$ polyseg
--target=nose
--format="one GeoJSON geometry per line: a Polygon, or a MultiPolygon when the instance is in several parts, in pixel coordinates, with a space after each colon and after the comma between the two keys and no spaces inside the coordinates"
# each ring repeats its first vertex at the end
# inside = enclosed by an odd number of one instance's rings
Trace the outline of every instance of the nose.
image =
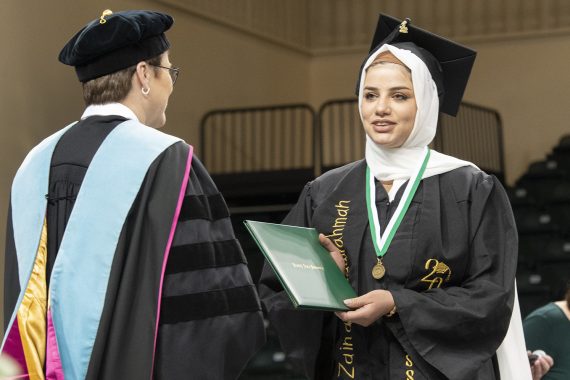
{"type": "Polygon", "coordinates": [[[387,97],[379,97],[378,100],[375,111],[376,114],[380,116],[386,115],[390,113],[391,111],[389,100],[387,97]]]}

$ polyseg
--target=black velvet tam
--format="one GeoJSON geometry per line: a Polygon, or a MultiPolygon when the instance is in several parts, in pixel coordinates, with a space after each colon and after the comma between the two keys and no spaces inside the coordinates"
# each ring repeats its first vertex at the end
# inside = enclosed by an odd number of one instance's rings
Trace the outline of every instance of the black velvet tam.
{"type": "Polygon", "coordinates": [[[457,114],[476,56],[475,51],[442,37],[412,25],[409,18],[403,22],[395,18],[381,14],[377,26],[371,46],[369,56],[378,50],[383,44],[389,44],[410,51],[420,58],[425,63],[437,86],[440,100],[440,111],[453,116],[457,114]]]}
{"type": "Polygon", "coordinates": [[[170,45],[164,34],[173,24],[173,17],[160,12],[136,10],[113,13],[107,10],[103,12],[100,18],[94,20],[81,29],[63,48],[59,55],[59,59],[63,64],[74,66],[78,77],[81,82],[85,82],[118,71],[159,55],[168,49],[170,45]]]}

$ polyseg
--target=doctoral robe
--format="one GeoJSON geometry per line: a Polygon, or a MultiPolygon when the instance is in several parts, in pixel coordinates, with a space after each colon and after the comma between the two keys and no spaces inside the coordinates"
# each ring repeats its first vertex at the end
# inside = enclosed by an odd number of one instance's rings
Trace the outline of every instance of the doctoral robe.
{"type": "MultiPolygon", "coordinates": [[[[60,255],[61,244],[65,244],[68,224],[74,216],[76,201],[90,189],[81,187],[89,176],[92,162],[102,162],[111,136],[127,120],[119,116],[91,116],[75,124],[64,133],[55,146],[49,167],[49,185],[44,195],[47,200],[43,240],[47,253],[43,264],[36,259],[31,279],[38,280],[36,304],[43,305],[29,322],[46,330],[46,334],[54,333],[59,351],[56,355],[63,355],[70,336],[82,337],[85,331],[75,331],[74,325],[52,326],[48,317],[47,326],[41,326],[41,316],[46,317],[47,304],[59,302],[67,310],[80,310],[82,304],[101,297],[102,309],[91,329],[95,329],[94,338],[79,361],[86,363],[80,371],[62,357],[63,368],[55,368],[49,340],[46,353],[38,344],[40,333],[25,350],[23,368],[35,373],[47,370],[48,379],[64,374],[65,378],[108,379],[179,379],[235,379],[253,354],[264,342],[264,330],[259,301],[246,265],[245,257],[232,229],[226,204],[199,160],[191,155],[191,147],[182,141],[176,141],[163,148],[144,170],[140,187],[136,187],[125,217],[116,231],[107,231],[106,223],[91,226],[89,217],[82,223],[74,223],[73,233],[84,247],[98,247],[104,234],[116,234],[115,250],[110,253],[110,266],[107,276],[97,263],[89,268],[63,267],[64,262],[81,262],[82,248],[60,255]],[[69,300],[51,293],[58,280],[53,278],[72,273],[81,287],[81,278],[101,277],[95,283],[104,282],[103,295],[87,289],[69,300]]],[[[5,329],[24,342],[26,333],[16,324],[9,325],[22,291],[17,247],[14,236],[22,226],[14,227],[11,206],[8,221],[5,275],[5,329]]],[[[101,200],[101,205],[119,196],[113,189],[121,187],[122,177],[111,175],[100,182],[109,189],[101,200]]],[[[114,162],[132,162],[140,143],[135,130],[129,149],[119,149],[114,162]]],[[[161,138],[161,132],[145,130],[151,140],[161,138]]],[[[63,316],[74,322],[72,312],[63,316]]]]}

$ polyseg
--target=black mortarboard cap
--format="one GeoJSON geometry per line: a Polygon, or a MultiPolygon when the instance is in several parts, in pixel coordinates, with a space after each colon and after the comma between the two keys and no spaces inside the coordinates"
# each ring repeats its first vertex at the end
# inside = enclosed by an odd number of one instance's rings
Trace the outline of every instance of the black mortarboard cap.
{"type": "Polygon", "coordinates": [[[117,12],[116,13],[106,10],[99,18],[89,23],[74,36],[64,47],[59,55],[59,59],[63,64],[74,66],[78,77],[82,83],[120,70],[136,64],[141,61],[158,56],[171,46],[163,33],[173,25],[173,20],[171,16],[160,12],[137,10],[117,12]]]}
{"type": "Polygon", "coordinates": [[[388,44],[411,51],[426,64],[438,88],[438,94],[440,98],[440,111],[453,116],[457,114],[476,56],[475,51],[442,37],[412,25],[408,18],[405,23],[395,18],[381,14],[379,19],[370,50],[371,55],[384,44],[388,44]]]}

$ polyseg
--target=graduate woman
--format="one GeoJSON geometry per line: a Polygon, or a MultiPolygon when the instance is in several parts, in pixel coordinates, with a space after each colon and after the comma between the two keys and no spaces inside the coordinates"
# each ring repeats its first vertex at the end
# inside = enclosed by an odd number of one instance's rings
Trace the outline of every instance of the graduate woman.
{"type": "MultiPolygon", "coordinates": [[[[283,223],[316,228],[330,240],[322,239],[324,245],[342,259],[337,262],[360,297],[345,301],[352,311],[336,313],[294,310],[272,272],[266,265],[260,284],[260,292],[265,310],[292,365],[311,379],[416,379],[491,380],[499,378],[498,349],[507,334],[515,305],[514,279],[517,259],[517,233],[508,199],[498,180],[484,173],[471,163],[438,153],[427,147],[435,135],[439,111],[456,115],[475,57],[475,52],[393,18],[381,16],[369,56],[362,66],[358,86],[358,103],[367,141],[364,159],[331,171],[307,184],[298,202],[283,223]]],[[[529,378],[530,372],[523,342],[517,349],[523,374],[519,379],[529,378]]]]}
{"type": "Polygon", "coordinates": [[[163,13],[148,11],[104,12],[82,29],[66,44],[59,56],[60,62],[73,66],[82,85],[86,108],[80,120],[48,137],[30,152],[13,181],[8,229],[5,274],[5,332],[2,353],[16,359],[29,379],[235,379],[255,351],[264,342],[264,328],[260,305],[239,244],[235,238],[225,203],[202,164],[192,153],[192,147],[179,139],[155,130],[165,125],[167,104],[179,73],[170,60],[170,44],[164,33],[174,24],[172,17],[163,13]]]}

